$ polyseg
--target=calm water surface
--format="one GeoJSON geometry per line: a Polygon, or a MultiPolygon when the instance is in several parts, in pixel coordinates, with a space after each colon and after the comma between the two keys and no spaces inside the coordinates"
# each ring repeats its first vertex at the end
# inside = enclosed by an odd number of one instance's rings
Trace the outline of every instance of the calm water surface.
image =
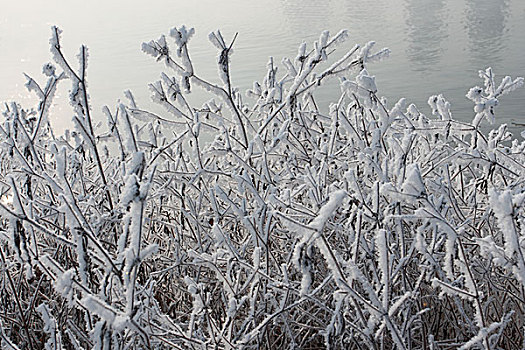
{"type": "MultiPolygon", "coordinates": [[[[33,0],[19,1],[2,0],[0,20],[0,102],[18,100],[28,107],[33,100],[24,89],[23,71],[43,82],[40,72],[42,64],[50,60],[48,43],[51,25],[55,24],[63,29],[63,47],[73,60],[81,43],[90,48],[89,85],[94,112],[98,116],[103,105],[114,106],[124,90],[131,89],[142,106],[150,106],[147,83],[155,81],[163,67],[140,51],[140,43],[168,33],[171,27],[185,24],[196,28],[196,34],[189,46],[199,75],[216,80],[216,51],[207,40],[208,33],[219,28],[228,39],[239,31],[232,58],[233,81],[243,91],[251,86],[253,81],[262,79],[268,57],[273,56],[278,63],[285,56],[295,56],[297,46],[304,40],[309,44],[318,38],[321,31],[327,29],[334,33],[344,28],[349,29],[351,38],[347,47],[375,39],[378,48],[389,47],[392,51],[391,58],[370,67],[381,93],[392,103],[405,96],[430,115],[426,101],[430,95],[441,93],[452,103],[452,110],[456,118],[467,121],[473,118],[472,105],[464,96],[469,87],[481,84],[476,71],[491,66],[498,75],[525,76],[525,0],[324,0],[192,1],[166,0],[160,1],[58,0],[46,2],[33,0]]],[[[525,88],[502,98],[497,114],[499,123],[508,123],[516,136],[525,127],[518,124],[525,124],[525,88]]],[[[65,103],[69,84],[63,84],[53,110],[52,123],[59,128],[69,127],[71,117],[65,103]]],[[[338,87],[334,84],[318,96],[325,105],[337,97],[338,87]]]]}

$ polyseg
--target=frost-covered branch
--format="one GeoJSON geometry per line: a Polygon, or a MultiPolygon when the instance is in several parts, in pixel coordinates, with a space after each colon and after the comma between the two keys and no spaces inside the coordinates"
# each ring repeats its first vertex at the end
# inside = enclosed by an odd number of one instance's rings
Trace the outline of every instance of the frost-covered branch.
{"type": "Polygon", "coordinates": [[[0,341],[3,348],[163,349],[354,348],[521,348],[524,334],[525,258],[525,142],[515,139],[504,124],[486,134],[480,126],[483,121],[496,122],[495,106],[509,93],[523,84],[523,79],[506,77],[498,85],[491,69],[479,72],[485,88],[472,88],[467,95],[474,103],[473,123],[456,120],[450,102],[440,93],[428,98],[429,109],[409,103],[410,96],[391,102],[382,97],[371,64],[389,55],[388,48],[373,52],[374,42],[344,47],[349,34],[323,32],[310,48],[302,42],[295,58],[284,58],[281,67],[270,57],[264,77],[243,96],[236,87],[230,65],[236,34],[228,44],[219,30],[208,36],[218,51],[219,85],[199,76],[190,54],[193,27],[174,27],[169,35],[143,44],[142,51],[165,63],[167,70],[150,87],[153,101],[165,110],[150,112],[128,90],[114,107],[103,107],[108,130],[100,131],[87,89],[87,49],[82,45],[77,70],[62,53],[59,28],[52,28],[51,51],[57,66],[45,64],[46,86],[27,76],[27,87],[39,100],[37,107],[28,109],[15,102],[6,104],[0,129],[0,296],[0,341]],[[61,136],[54,135],[50,122],[54,90],[65,80],[72,82],[69,100],[76,127],[61,136]],[[317,105],[315,96],[326,80],[338,76],[341,90],[327,109],[317,105]],[[209,98],[199,106],[187,95],[198,85],[209,98]]]}

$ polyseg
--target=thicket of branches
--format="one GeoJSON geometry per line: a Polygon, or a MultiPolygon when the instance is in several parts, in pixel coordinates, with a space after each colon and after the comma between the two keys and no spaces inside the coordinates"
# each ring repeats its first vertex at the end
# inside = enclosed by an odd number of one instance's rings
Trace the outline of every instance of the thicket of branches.
{"type": "Polygon", "coordinates": [[[194,71],[187,44],[195,30],[183,27],[171,29],[170,35],[143,44],[143,50],[167,66],[159,81],[150,84],[153,99],[166,109],[162,115],[143,110],[128,90],[126,103],[105,110],[109,133],[94,127],[100,113],[91,109],[86,79],[87,49],[82,45],[76,64],[63,57],[59,29],[53,28],[50,43],[55,64],[44,65],[45,85],[28,77],[27,86],[41,101],[31,110],[14,103],[6,105],[1,126],[0,174],[1,200],[0,209],[0,336],[3,349],[129,349],[220,349],[335,348],[376,349],[521,348],[524,344],[525,266],[525,143],[513,138],[504,125],[485,135],[479,128],[484,119],[493,122],[499,97],[523,84],[523,78],[496,80],[491,69],[479,72],[485,86],[472,88],[467,95],[475,104],[472,124],[454,120],[448,102],[440,95],[429,98],[432,115],[426,115],[403,98],[393,105],[381,98],[367,65],[388,55],[386,48],[373,53],[373,43],[356,46],[337,58],[336,46],[348,38],[345,30],[332,37],[325,31],[310,49],[303,43],[294,59],[284,59],[279,71],[271,58],[266,76],[243,96],[233,84],[229,69],[233,42],[226,41],[219,31],[209,34],[210,41],[217,47],[220,84],[211,83],[194,71]],[[75,129],[57,138],[49,123],[56,84],[71,83],[70,99],[75,129]],[[317,106],[314,93],[333,77],[340,79],[341,92],[326,114],[317,106]],[[211,100],[195,107],[186,98],[193,89],[204,89],[211,100]]]}

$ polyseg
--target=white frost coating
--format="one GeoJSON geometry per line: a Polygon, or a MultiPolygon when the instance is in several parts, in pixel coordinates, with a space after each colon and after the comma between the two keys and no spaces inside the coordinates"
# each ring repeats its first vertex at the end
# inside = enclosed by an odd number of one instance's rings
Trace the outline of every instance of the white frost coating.
{"type": "Polygon", "coordinates": [[[142,261],[148,258],[152,255],[156,254],[158,251],[158,244],[151,244],[141,250],[141,253],[139,258],[141,262],[142,261]]]}
{"type": "Polygon", "coordinates": [[[258,270],[260,266],[261,251],[261,247],[255,247],[253,253],[252,257],[253,261],[253,266],[254,270],[258,270]]]}
{"type": "Polygon", "coordinates": [[[299,47],[298,50],[297,56],[295,57],[294,62],[295,64],[300,66],[305,59],[306,55],[306,42],[302,42],[299,47]]]}
{"type": "Polygon", "coordinates": [[[348,80],[347,81],[345,77],[341,78],[341,88],[344,90],[348,91],[350,94],[355,93],[358,91],[359,86],[354,82],[348,80]]]}
{"type": "Polygon", "coordinates": [[[471,302],[475,301],[475,297],[463,289],[458,286],[452,285],[463,279],[459,278],[450,284],[442,281],[437,278],[432,278],[431,283],[432,287],[437,289],[438,287],[443,291],[439,295],[447,294],[451,296],[457,296],[463,299],[471,302]]]}
{"type": "Polygon", "coordinates": [[[26,77],[27,81],[25,85],[27,89],[29,92],[34,91],[38,97],[38,98],[43,99],[44,97],[44,93],[40,87],[38,83],[29,76],[26,74],[23,75],[26,77]]]}
{"type": "Polygon", "coordinates": [[[506,94],[511,92],[519,88],[523,87],[524,83],[524,79],[523,77],[519,77],[513,80],[510,76],[506,76],[502,81],[500,85],[496,90],[495,92],[495,96],[498,96],[506,94]]]}
{"type": "Polygon", "coordinates": [[[515,238],[516,231],[513,219],[513,212],[512,193],[508,190],[498,193],[495,189],[491,188],[489,190],[489,196],[491,208],[494,212],[498,220],[498,225],[504,237],[505,254],[509,257],[512,257],[517,250],[521,248],[514,243],[518,243],[515,238]]]}
{"type": "Polygon", "coordinates": [[[117,315],[118,314],[116,310],[106,303],[98,298],[92,295],[88,295],[81,299],[81,302],[87,310],[89,310],[94,313],[104,320],[111,326],[114,322],[117,315]]]}
{"type": "Polygon", "coordinates": [[[347,67],[341,68],[341,66],[345,63],[352,57],[353,57],[355,53],[358,49],[360,45],[356,45],[344,55],[335,62],[327,69],[320,74],[320,78],[336,71],[339,67],[340,71],[344,71],[351,67],[351,65],[345,66],[347,67]]]}
{"type": "Polygon", "coordinates": [[[212,228],[212,233],[214,240],[215,245],[217,248],[222,247],[224,242],[225,242],[225,238],[219,227],[217,223],[214,223],[214,224],[212,228]]]}
{"type": "Polygon", "coordinates": [[[210,32],[208,36],[209,41],[218,49],[221,50],[225,48],[226,46],[224,40],[220,31],[217,31],[217,35],[215,32],[210,32]]]}
{"type": "Polygon", "coordinates": [[[304,296],[307,295],[310,289],[312,282],[312,276],[310,270],[311,269],[310,265],[301,265],[300,267],[302,276],[301,281],[300,296],[304,296]]]}
{"type": "Polygon", "coordinates": [[[91,333],[91,339],[94,345],[92,350],[105,350],[110,347],[108,346],[107,345],[104,349],[103,347],[104,337],[105,325],[105,321],[103,320],[99,320],[95,325],[91,333]]]}
{"type": "Polygon", "coordinates": [[[406,170],[406,176],[404,181],[402,185],[402,192],[405,194],[416,197],[416,198],[421,196],[426,192],[425,187],[418,164],[415,163],[407,165],[406,170]]]}
{"type": "Polygon", "coordinates": [[[130,121],[128,112],[126,107],[121,103],[119,106],[119,110],[121,118],[119,118],[119,124],[123,127],[125,131],[121,133],[122,135],[122,141],[126,148],[130,152],[137,152],[138,150],[136,143],[135,135],[132,129],[132,125],[130,121]]]}
{"type": "Polygon", "coordinates": [[[391,52],[391,50],[387,48],[384,48],[374,54],[368,56],[366,61],[368,62],[366,63],[372,63],[377,62],[389,57],[391,52]]]}
{"type": "MultiPolygon", "coordinates": [[[[495,189],[491,188],[489,190],[489,198],[491,207],[498,221],[498,225],[504,237],[504,251],[507,259],[514,262],[512,267],[512,271],[517,279],[525,286],[525,250],[520,243],[521,238],[514,221],[514,205],[515,205],[511,191],[507,189],[499,194],[495,189]]],[[[517,198],[516,203],[521,202],[523,198],[517,198]]],[[[519,197],[523,196],[515,196],[519,197]]]]}
{"type": "Polygon", "coordinates": [[[55,319],[52,315],[49,308],[46,303],[41,303],[36,309],[41,315],[44,324],[43,327],[44,332],[50,337],[44,346],[44,349],[49,350],[62,349],[62,339],[60,330],[57,329],[57,324],[55,319]]]}
{"type": "Polygon", "coordinates": [[[480,78],[484,79],[485,91],[484,89],[485,94],[489,95],[489,96],[493,94],[495,91],[495,85],[493,72],[491,67],[489,67],[484,71],[480,70],[479,72],[478,70],[479,76],[480,78]]]}
{"type": "Polygon", "coordinates": [[[121,331],[128,327],[129,323],[129,317],[126,315],[121,314],[117,314],[114,319],[112,326],[112,328],[116,330],[117,331],[121,331]]]}
{"type": "Polygon", "coordinates": [[[140,195],[140,191],[139,184],[136,174],[130,174],[127,179],[123,190],[120,196],[120,203],[122,207],[126,207],[140,195]]]}
{"type": "Polygon", "coordinates": [[[370,41],[366,43],[361,50],[359,55],[361,58],[364,64],[366,64],[370,55],[370,52],[372,48],[375,44],[375,41],[370,41]]]}
{"type": "Polygon", "coordinates": [[[375,81],[375,76],[370,76],[367,70],[363,69],[356,77],[356,82],[359,86],[360,87],[364,89],[374,93],[377,92],[377,87],[375,81]]]}
{"type": "Polygon", "coordinates": [[[25,213],[25,209],[19,194],[15,179],[12,175],[8,175],[7,178],[9,182],[13,195],[13,199],[12,204],[15,210],[15,213],[20,214],[21,214],[25,213]]]}
{"type": "Polygon", "coordinates": [[[451,120],[452,118],[450,111],[450,102],[446,101],[442,94],[438,94],[440,95],[434,95],[430,97],[429,96],[428,103],[432,110],[432,114],[435,115],[440,116],[441,120],[451,120]]]}
{"type": "MultiPolygon", "coordinates": [[[[160,45],[160,47],[162,50],[167,49],[167,44],[166,39],[164,35],[161,35],[161,36],[158,41],[158,45],[160,45]]],[[[162,53],[164,54],[165,53],[161,51],[161,53],[162,53]]]]}
{"type": "Polygon", "coordinates": [[[234,295],[236,294],[233,288],[234,284],[232,280],[232,276],[228,274],[223,274],[219,268],[215,264],[216,257],[205,253],[199,254],[194,251],[190,251],[190,255],[194,257],[215,272],[216,279],[222,283],[224,292],[229,295],[234,295]]]}
{"type": "Polygon", "coordinates": [[[43,65],[42,72],[45,75],[49,77],[54,76],[55,76],[55,72],[56,68],[51,63],[47,63],[43,65]]]}
{"type": "Polygon", "coordinates": [[[389,299],[389,265],[388,252],[387,235],[387,231],[383,229],[377,230],[375,239],[377,252],[377,259],[379,270],[381,275],[382,293],[382,301],[384,309],[388,309],[389,299]]]}
{"type": "Polygon", "coordinates": [[[301,242],[296,245],[292,258],[294,263],[301,273],[301,282],[300,295],[304,296],[308,294],[312,282],[311,269],[311,261],[309,249],[309,246],[302,242],[301,242]]]}
{"type": "Polygon", "coordinates": [[[187,72],[185,72],[181,74],[180,83],[180,87],[181,85],[185,93],[190,93],[191,91],[190,78],[191,74],[187,72]]]}
{"type": "MultiPolygon", "coordinates": [[[[162,106],[168,111],[177,117],[184,118],[186,117],[184,113],[178,108],[169,102],[165,92],[164,91],[162,84],[159,80],[154,83],[148,84],[148,87],[152,94],[151,97],[152,100],[162,106]]],[[[173,94],[175,87],[171,86],[172,89],[168,88],[168,93],[172,92],[173,94]]],[[[170,95],[169,98],[173,99],[175,97],[172,95],[170,95]]],[[[178,81],[175,86],[179,87],[178,81]]],[[[155,114],[149,114],[149,116],[153,116],[155,114]]]]}
{"type": "Polygon", "coordinates": [[[406,292],[405,294],[400,297],[399,298],[396,302],[391,305],[388,311],[389,316],[392,317],[396,314],[397,310],[409,299],[412,297],[413,293],[411,292],[406,292]]]}
{"type": "Polygon", "coordinates": [[[238,305],[237,304],[237,300],[234,298],[236,297],[231,296],[228,303],[228,307],[226,313],[227,317],[232,318],[234,318],[237,312],[238,305]]]}
{"type": "Polygon", "coordinates": [[[156,44],[154,40],[149,41],[151,42],[146,43],[142,43],[141,50],[145,53],[152,56],[152,57],[157,58],[159,55],[159,51],[155,48],[155,44],[156,44]]]}
{"type": "Polygon", "coordinates": [[[486,339],[489,334],[493,332],[499,328],[504,327],[508,321],[508,320],[505,322],[495,322],[485,328],[480,328],[477,335],[471,338],[468,342],[464,343],[461,347],[458,348],[458,350],[466,350],[471,348],[474,346],[484,344],[484,339],[486,339]]]}
{"type": "Polygon", "coordinates": [[[495,123],[495,107],[499,104],[498,97],[511,92],[523,86],[524,82],[524,78],[520,77],[513,80],[510,76],[506,76],[496,89],[495,78],[491,68],[490,67],[483,71],[479,70],[479,76],[484,79],[485,88],[484,89],[478,86],[471,88],[465,96],[475,103],[474,110],[476,114],[472,122],[473,126],[478,127],[483,119],[487,119],[491,125],[495,123]]]}
{"type": "Polygon", "coordinates": [[[52,35],[49,41],[52,55],[54,60],[63,70],[65,74],[71,78],[75,76],[75,73],[71,70],[69,66],[66,62],[64,58],[60,53],[61,46],[60,45],[60,38],[62,30],[55,26],[52,26],[52,35]]]}
{"type": "MultiPolygon", "coordinates": [[[[282,59],[282,63],[286,68],[290,77],[294,77],[297,75],[297,71],[296,69],[289,58],[286,57],[282,59]]],[[[257,88],[254,84],[254,91],[259,91],[259,95],[260,93],[260,85],[258,89],[255,88],[257,88]]]]}
{"type": "Polygon", "coordinates": [[[336,291],[334,294],[334,299],[336,304],[335,309],[331,318],[330,322],[324,331],[320,331],[324,334],[325,341],[324,341],[326,349],[330,349],[330,336],[339,336],[344,325],[343,325],[341,321],[341,309],[344,303],[344,298],[341,293],[336,291]]]}
{"type": "Polygon", "coordinates": [[[414,245],[417,251],[421,254],[425,255],[427,252],[427,247],[423,231],[421,228],[418,228],[415,239],[414,245]]]}
{"type": "Polygon", "coordinates": [[[323,255],[331,271],[333,272],[335,281],[339,284],[343,278],[339,267],[332,254],[336,254],[323,242],[319,242],[318,235],[322,231],[325,224],[330,218],[348,194],[343,190],[338,190],[331,193],[328,202],[323,205],[316,217],[308,225],[313,231],[303,230],[302,236],[299,243],[295,247],[292,260],[298,269],[300,269],[302,275],[301,284],[301,295],[306,295],[312,283],[311,268],[312,260],[310,256],[311,252],[311,244],[315,242],[323,255]]]}
{"type": "Polygon", "coordinates": [[[136,152],[134,152],[128,164],[127,165],[127,174],[130,175],[138,175],[143,168],[144,166],[145,160],[145,156],[144,152],[140,151],[136,152]]]}
{"type": "Polygon", "coordinates": [[[137,107],[135,99],[131,91],[129,90],[125,90],[124,92],[124,96],[128,99],[132,108],[136,109],[137,107]]]}
{"type": "Polygon", "coordinates": [[[335,211],[341,204],[348,194],[345,190],[338,190],[331,193],[328,202],[322,206],[318,213],[316,217],[308,226],[316,230],[322,230],[325,224],[333,214],[335,211]]]}
{"type": "Polygon", "coordinates": [[[135,263],[135,259],[139,257],[138,254],[139,254],[142,241],[141,237],[142,233],[142,224],[143,206],[142,202],[134,200],[130,204],[129,212],[128,214],[131,218],[131,223],[129,227],[129,254],[127,258],[127,266],[131,269],[135,263]]]}
{"type": "Polygon", "coordinates": [[[165,55],[169,54],[169,50],[167,46],[166,40],[164,35],[161,35],[159,39],[157,41],[153,40],[147,43],[142,43],[142,51],[156,58],[159,58],[165,55]]]}
{"type": "MultiPolygon", "coordinates": [[[[454,296],[442,312],[457,315],[466,332],[454,345],[460,347],[495,320],[490,296],[498,293],[490,279],[496,273],[502,285],[519,286],[525,233],[523,180],[525,142],[512,139],[505,125],[489,134],[453,119],[445,99],[430,100],[438,116],[429,120],[405,100],[388,101],[374,92],[367,64],[386,53],[360,52],[357,46],[334,64],[321,64],[332,52],[331,39],[325,31],[312,48],[301,47],[296,62],[285,61],[279,67],[271,60],[262,84],[253,84],[256,100],[245,104],[235,87],[224,88],[190,74],[185,43],[178,50],[170,37],[145,47],[174,70],[149,87],[168,116],[126,107],[132,124],[120,110],[105,109],[112,132],[75,131],[64,138],[54,136],[46,118],[32,140],[23,135],[42,117],[43,105],[30,110],[11,104],[0,127],[3,174],[0,178],[0,194],[12,196],[1,212],[7,231],[0,230],[9,269],[22,278],[27,256],[52,285],[40,289],[45,300],[61,294],[74,302],[53,305],[53,314],[80,315],[79,326],[57,316],[57,326],[76,349],[82,345],[101,349],[138,347],[227,348],[266,346],[260,331],[283,335],[278,340],[286,349],[302,346],[295,341],[310,337],[319,343],[325,335],[326,347],[380,347],[418,348],[419,340],[405,332],[414,320],[423,325],[442,295],[454,296]],[[324,78],[341,76],[343,92],[327,113],[317,97],[324,78]],[[185,99],[186,79],[218,94],[224,106],[185,99]],[[114,141],[120,147],[128,127],[135,139],[117,155],[103,149],[114,141]],[[92,295],[111,308],[92,300],[101,315],[86,312],[81,297],[92,295]],[[13,173],[19,195],[15,199],[5,176],[13,173]],[[419,266],[419,276],[403,273],[406,266],[419,266]],[[172,288],[189,276],[188,291],[172,288]],[[342,190],[350,195],[337,206],[337,191],[342,190]],[[282,315],[306,325],[288,327],[282,315]],[[44,254],[53,254],[53,247],[62,247],[56,260],[44,254]],[[27,237],[27,251],[14,251],[27,237]],[[432,282],[438,276],[437,288],[419,288],[432,282]],[[157,166],[160,170],[155,177],[145,175],[157,166]],[[241,135],[240,118],[249,135],[241,135]],[[504,233],[501,227],[513,227],[515,232],[504,233]],[[486,270],[469,269],[472,262],[486,270]],[[488,310],[481,323],[481,310],[488,310]],[[510,189],[510,200],[502,194],[510,189]],[[354,79],[360,74],[362,86],[354,79]],[[146,196],[151,185],[152,197],[146,196]]],[[[469,92],[480,120],[497,105],[498,96],[517,87],[507,76],[498,87],[491,71],[484,71],[485,87],[469,92]]],[[[512,336],[512,330],[503,326],[483,336],[486,347],[496,348],[500,340],[512,336]]],[[[86,108],[84,82],[72,77],[77,113],[86,108]]],[[[228,67],[228,44],[218,32],[213,36],[222,59],[220,68],[228,67]]],[[[19,344],[28,344],[24,331],[12,336],[8,324],[4,331],[19,344]]],[[[66,78],[57,66],[59,77],[50,72],[46,88],[66,78]]],[[[31,329],[44,325],[37,311],[27,326],[31,329]]],[[[446,341],[446,329],[427,343],[437,345],[446,341]]],[[[509,306],[519,303],[519,293],[507,293],[509,306]]],[[[77,115],[79,126],[88,128],[87,115],[77,115]]],[[[36,337],[35,346],[41,348],[49,337],[36,337]]]]}
{"type": "Polygon", "coordinates": [[[74,281],[73,280],[75,276],[75,268],[71,268],[63,273],[64,274],[59,275],[55,281],[55,290],[62,295],[66,299],[71,302],[73,298],[73,285],[74,281]]]}
{"type": "Polygon", "coordinates": [[[476,103],[480,103],[483,99],[483,94],[482,96],[483,90],[481,87],[477,86],[476,86],[474,87],[473,87],[467,92],[466,97],[476,103]]]}
{"type": "Polygon", "coordinates": [[[191,82],[196,85],[200,87],[206,91],[210,92],[222,98],[227,98],[223,89],[216,85],[208,83],[202,80],[197,78],[194,76],[191,77],[191,82]]]}
{"type": "Polygon", "coordinates": [[[290,119],[288,119],[282,124],[279,130],[276,135],[273,139],[270,147],[271,149],[278,145],[278,143],[282,141],[283,139],[287,138],[288,134],[288,127],[290,123],[290,119]]]}
{"type": "Polygon", "coordinates": [[[247,96],[251,97],[256,98],[260,97],[262,94],[262,89],[260,84],[256,81],[254,81],[253,84],[253,86],[251,90],[247,90],[247,96]]]}
{"type": "Polygon", "coordinates": [[[66,147],[64,146],[60,148],[60,151],[55,154],[56,170],[58,175],[63,179],[65,178],[66,170],[66,147]]]}
{"type": "Polygon", "coordinates": [[[481,256],[484,256],[492,259],[493,262],[499,266],[504,267],[506,266],[507,262],[504,249],[497,245],[492,236],[488,236],[481,238],[476,238],[475,241],[478,245],[480,249],[481,256]]]}
{"type": "Polygon", "coordinates": [[[456,255],[456,243],[457,235],[451,230],[447,231],[447,236],[445,244],[445,256],[443,260],[443,269],[445,272],[448,279],[453,280],[455,279],[454,270],[454,258],[456,255]]]}
{"type": "Polygon", "coordinates": [[[179,28],[172,28],[170,32],[170,36],[174,38],[176,44],[180,47],[187,44],[188,42],[194,34],[196,29],[192,28],[187,29],[185,25],[183,25],[179,28]]]}
{"type": "Polygon", "coordinates": [[[50,312],[50,311],[46,303],[45,302],[36,307],[36,310],[41,314],[44,325],[43,328],[44,331],[49,334],[54,332],[56,324],[54,319],[50,312]]]}
{"type": "Polygon", "coordinates": [[[190,318],[190,323],[188,329],[187,335],[191,338],[194,328],[195,318],[201,315],[203,311],[204,307],[204,303],[199,291],[199,287],[188,275],[184,279],[185,284],[186,282],[188,292],[192,295],[193,301],[193,306],[190,318]]]}
{"type": "Polygon", "coordinates": [[[407,101],[406,98],[402,98],[398,100],[398,101],[390,111],[390,113],[389,113],[391,118],[395,118],[402,115],[404,110],[405,110],[407,101]]]}
{"type": "Polygon", "coordinates": [[[335,47],[341,44],[347,40],[349,36],[348,30],[344,29],[342,30],[341,30],[330,39],[326,45],[328,47],[334,48],[335,47]]]}
{"type": "MultiPolygon", "coordinates": [[[[161,75],[162,80],[164,83],[168,88],[167,93],[167,97],[172,100],[176,101],[181,100],[177,98],[181,95],[181,90],[179,85],[175,77],[170,77],[163,72],[161,75]]],[[[160,82],[157,82],[157,89],[163,90],[162,89],[162,85],[161,87],[160,82]]]]}
{"type": "Polygon", "coordinates": [[[194,118],[193,123],[192,132],[195,137],[199,137],[201,127],[202,123],[200,121],[200,116],[198,112],[195,112],[194,114],[194,118]]]}
{"type": "Polygon", "coordinates": [[[326,46],[328,42],[329,35],[329,31],[327,30],[326,30],[322,32],[319,39],[319,47],[322,48],[326,47],[326,46]]]}
{"type": "Polygon", "coordinates": [[[314,50],[316,54],[315,56],[316,58],[311,57],[308,62],[309,62],[309,66],[312,66],[314,61],[315,60],[321,58],[322,54],[322,46],[320,46],[318,41],[317,41],[313,43],[314,45],[314,50]]]}

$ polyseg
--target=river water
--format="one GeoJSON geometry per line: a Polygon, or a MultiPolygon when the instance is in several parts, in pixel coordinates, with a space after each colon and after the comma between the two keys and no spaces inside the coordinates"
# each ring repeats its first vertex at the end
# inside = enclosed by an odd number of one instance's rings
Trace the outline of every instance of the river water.
{"type": "MultiPolygon", "coordinates": [[[[140,104],[149,106],[147,83],[157,80],[163,67],[140,51],[140,44],[168,33],[170,28],[184,24],[195,27],[196,33],[189,46],[198,74],[216,81],[216,50],[207,40],[208,33],[219,28],[227,39],[238,33],[232,58],[233,82],[243,91],[251,87],[253,80],[262,80],[269,55],[279,62],[285,56],[294,57],[298,45],[304,40],[310,44],[319,37],[321,31],[327,29],[334,33],[344,28],[350,32],[348,47],[375,39],[377,48],[388,47],[393,51],[389,59],[371,66],[369,70],[375,75],[379,91],[393,103],[403,96],[416,104],[424,113],[431,114],[426,102],[430,95],[441,93],[451,102],[453,115],[459,120],[469,121],[473,118],[472,104],[464,96],[470,87],[481,84],[476,71],[491,66],[497,75],[525,76],[525,0],[261,0],[255,1],[241,0],[219,1],[206,0],[184,1],[174,0],[148,1],[138,0],[116,1],[104,0],[76,1],[68,0],[40,1],[35,0],[15,1],[2,0],[0,19],[0,102],[15,100],[27,106],[35,100],[24,89],[24,72],[43,82],[41,71],[42,64],[50,60],[49,48],[50,26],[55,24],[64,30],[63,41],[64,50],[73,61],[80,45],[85,44],[91,49],[88,78],[94,113],[102,119],[100,111],[103,105],[114,106],[124,90],[129,89],[134,93],[140,104]]],[[[497,123],[508,123],[516,137],[525,127],[525,87],[502,98],[497,111],[497,123]]],[[[52,123],[59,129],[69,127],[71,116],[65,100],[69,86],[65,83],[53,108],[52,123]]],[[[335,83],[320,95],[320,103],[326,105],[339,96],[335,83]]]]}

